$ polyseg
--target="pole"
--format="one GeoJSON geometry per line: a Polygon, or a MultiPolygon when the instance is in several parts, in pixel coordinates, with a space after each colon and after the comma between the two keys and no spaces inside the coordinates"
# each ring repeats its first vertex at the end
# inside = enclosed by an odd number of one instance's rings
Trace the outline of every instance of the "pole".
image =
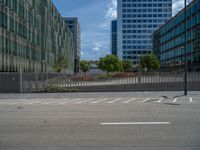
{"type": "Polygon", "coordinates": [[[185,4],[184,5],[185,9],[184,13],[185,11],[185,59],[184,57],[185,61],[185,64],[184,69],[185,67],[184,71],[185,69],[184,80],[184,94],[186,97],[188,93],[187,92],[187,67],[188,69],[187,62],[187,7],[186,9],[187,5],[187,0],[185,0],[185,4]]]}
{"type": "Polygon", "coordinates": [[[138,83],[141,83],[141,65],[140,67],[141,63],[140,57],[141,59],[140,55],[138,55],[139,63],[139,72],[138,79],[138,83]]]}

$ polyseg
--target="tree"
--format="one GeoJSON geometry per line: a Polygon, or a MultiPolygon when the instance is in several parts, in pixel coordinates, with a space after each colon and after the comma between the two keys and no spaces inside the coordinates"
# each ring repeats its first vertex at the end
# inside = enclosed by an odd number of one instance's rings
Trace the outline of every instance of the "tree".
{"type": "Polygon", "coordinates": [[[121,61],[114,55],[107,55],[106,57],[100,58],[99,62],[98,63],[98,68],[103,70],[106,71],[108,72],[106,73],[113,72],[119,72],[123,71],[123,67],[121,61]]]}
{"type": "Polygon", "coordinates": [[[156,55],[152,53],[150,54],[148,54],[146,55],[141,58],[140,64],[142,68],[147,68],[147,70],[151,71],[156,70],[160,68],[160,63],[156,55]]]}
{"type": "Polygon", "coordinates": [[[90,67],[90,63],[86,61],[81,61],[80,63],[80,67],[82,71],[86,73],[89,69],[90,67]]]}
{"type": "Polygon", "coordinates": [[[60,53],[57,58],[54,62],[53,69],[57,72],[61,72],[61,71],[66,69],[68,66],[67,60],[64,55],[65,54],[60,53]]]}
{"type": "Polygon", "coordinates": [[[132,66],[132,64],[130,60],[122,60],[123,71],[124,70],[125,71],[131,68],[132,66]]]}

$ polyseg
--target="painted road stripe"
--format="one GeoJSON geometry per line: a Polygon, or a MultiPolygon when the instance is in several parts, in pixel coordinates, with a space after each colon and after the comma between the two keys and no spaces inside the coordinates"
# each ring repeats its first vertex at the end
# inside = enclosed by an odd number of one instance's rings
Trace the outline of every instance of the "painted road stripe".
{"type": "Polygon", "coordinates": [[[106,102],[110,104],[120,100],[123,98],[118,98],[116,99],[108,102],[106,102]]]}
{"type": "Polygon", "coordinates": [[[121,102],[125,104],[131,103],[130,102],[135,100],[137,98],[133,98],[128,100],[124,102],[121,102]]]}
{"type": "Polygon", "coordinates": [[[106,99],[102,99],[97,101],[91,102],[91,103],[95,104],[100,102],[108,100],[108,98],[104,98],[106,99]]]}
{"type": "Polygon", "coordinates": [[[93,101],[95,98],[90,98],[90,99],[82,101],[80,101],[73,104],[80,104],[93,101]]]}
{"type": "Polygon", "coordinates": [[[157,101],[158,103],[163,102],[161,101],[165,98],[161,98],[157,101]]]}
{"type": "Polygon", "coordinates": [[[145,103],[151,99],[149,98],[147,98],[142,102],[145,103]]]}
{"type": "Polygon", "coordinates": [[[100,125],[168,125],[172,123],[170,122],[117,122],[113,123],[100,123],[100,125]]]}
{"type": "Polygon", "coordinates": [[[45,104],[56,104],[60,102],[67,101],[70,99],[65,99],[63,100],[55,100],[44,103],[45,104]]]}
{"type": "Polygon", "coordinates": [[[193,100],[193,99],[190,97],[189,99],[192,104],[193,100]]]}
{"type": "Polygon", "coordinates": [[[57,103],[59,104],[65,104],[71,102],[73,102],[81,100],[80,97],[79,99],[75,99],[68,101],[62,102],[57,103]]]}
{"type": "Polygon", "coordinates": [[[176,98],[172,101],[175,103],[178,99],[179,98],[176,98]]]}

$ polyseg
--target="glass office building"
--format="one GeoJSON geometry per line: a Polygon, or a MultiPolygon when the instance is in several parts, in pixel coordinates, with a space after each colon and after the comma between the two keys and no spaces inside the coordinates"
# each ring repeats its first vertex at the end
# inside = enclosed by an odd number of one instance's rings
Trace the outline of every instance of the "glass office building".
{"type": "MultiPolygon", "coordinates": [[[[185,19],[185,9],[181,11],[153,34],[153,45],[154,53],[160,58],[162,70],[167,71],[165,70],[171,71],[176,70],[183,70],[183,66],[185,62],[185,19]]],[[[188,71],[200,71],[200,0],[193,0],[187,7],[187,21],[186,19],[187,25],[187,57],[188,71]]]]}
{"type": "Polygon", "coordinates": [[[118,24],[118,42],[117,49],[118,57],[124,60],[131,60],[134,64],[138,64],[139,62],[139,56],[147,54],[152,52],[152,33],[171,18],[172,14],[172,0],[118,0],[118,16],[117,20],[118,24]]]}
{"type": "Polygon", "coordinates": [[[117,55],[117,20],[113,20],[112,22],[111,20],[111,54],[115,55],[116,57],[117,55]]]}
{"type": "Polygon", "coordinates": [[[26,72],[54,72],[53,65],[59,54],[64,55],[68,62],[68,68],[64,71],[69,74],[73,73],[74,67],[74,59],[72,59],[74,54],[73,43],[73,36],[71,32],[65,23],[62,17],[54,5],[51,0],[0,0],[0,72],[17,72],[21,71],[26,72]]]}
{"type": "Polygon", "coordinates": [[[80,24],[78,20],[78,18],[74,17],[66,17],[68,18],[64,18],[66,24],[69,28],[70,30],[73,34],[74,51],[74,61],[75,63],[74,68],[75,74],[79,72],[80,70],[80,63],[81,53],[80,55],[81,49],[81,33],[80,24]]]}

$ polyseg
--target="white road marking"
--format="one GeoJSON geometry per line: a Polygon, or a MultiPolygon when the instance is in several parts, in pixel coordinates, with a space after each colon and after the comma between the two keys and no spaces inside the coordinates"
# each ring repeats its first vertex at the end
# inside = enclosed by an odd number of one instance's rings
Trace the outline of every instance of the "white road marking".
{"type": "Polygon", "coordinates": [[[117,99],[107,102],[109,104],[113,103],[122,99],[123,98],[117,98],[117,99]]]}
{"type": "Polygon", "coordinates": [[[80,104],[93,101],[95,98],[91,98],[88,100],[80,101],[73,104],[80,104]]]}
{"type": "MultiPolygon", "coordinates": [[[[39,103],[42,103],[42,101],[36,101],[28,103],[23,103],[26,104],[31,105],[39,103]]],[[[43,104],[44,104],[44,103],[43,102],[43,104]]]]}
{"type": "Polygon", "coordinates": [[[161,101],[165,98],[161,98],[157,101],[158,103],[163,102],[161,101]]]}
{"type": "Polygon", "coordinates": [[[113,123],[100,123],[100,125],[168,125],[172,123],[170,122],[117,122],[113,123]]]}
{"type": "Polygon", "coordinates": [[[178,99],[179,98],[175,98],[173,101],[174,104],[178,99]]]}
{"type": "Polygon", "coordinates": [[[137,98],[133,98],[128,100],[124,102],[121,102],[125,104],[131,103],[130,102],[135,100],[137,98]]]}
{"type": "Polygon", "coordinates": [[[191,96],[189,99],[192,104],[193,100],[191,96]]]}
{"type": "Polygon", "coordinates": [[[104,98],[106,99],[102,99],[97,101],[91,102],[91,103],[95,104],[100,102],[108,100],[108,98],[104,98]]]}
{"type": "Polygon", "coordinates": [[[64,99],[60,100],[55,100],[44,103],[42,104],[57,104],[57,103],[69,100],[70,99],[64,99]]]}
{"type": "Polygon", "coordinates": [[[147,98],[142,102],[145,103],[151,99],[149,98],[147,98]]]}
{"type": "Polygon", "coordinates": [[[76,101],[81,100],[80,97],[79,99],[75,99],[68,101],[62,102],[57,103],[59,104],[66,104],[67,103],[76,101]]]}

